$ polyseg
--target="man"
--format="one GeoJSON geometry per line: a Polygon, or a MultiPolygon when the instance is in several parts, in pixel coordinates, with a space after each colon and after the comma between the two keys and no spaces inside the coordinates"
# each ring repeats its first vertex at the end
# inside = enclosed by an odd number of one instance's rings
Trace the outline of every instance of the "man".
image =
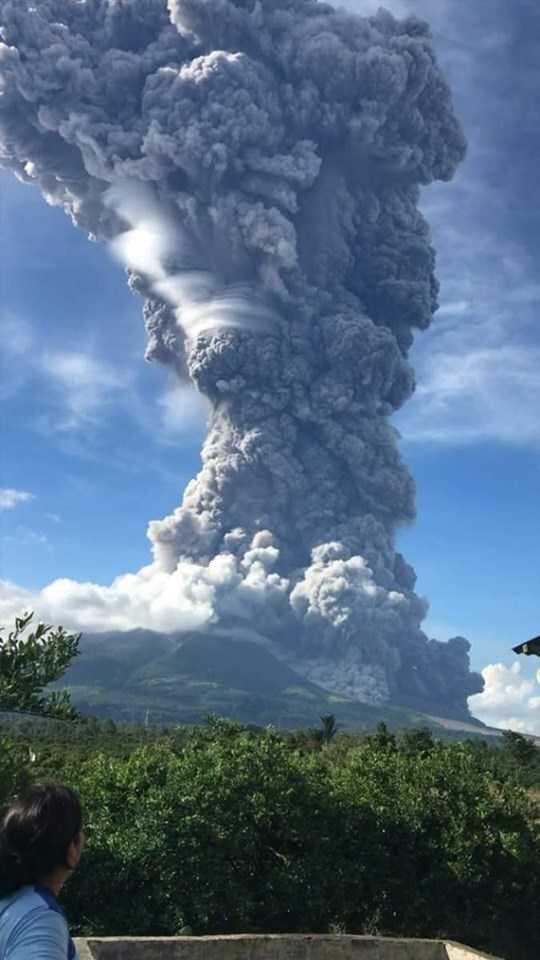
{"type": "Polygon", "coordinates": [[[79,864],[84,842],[81,806],[77,794],[68,787],[56,784],[35,785],[10,806],[0,822],[0,960],[77,960],[77,952],[69,934],[66,918],[57,898],[61,888],[79,864]]]}

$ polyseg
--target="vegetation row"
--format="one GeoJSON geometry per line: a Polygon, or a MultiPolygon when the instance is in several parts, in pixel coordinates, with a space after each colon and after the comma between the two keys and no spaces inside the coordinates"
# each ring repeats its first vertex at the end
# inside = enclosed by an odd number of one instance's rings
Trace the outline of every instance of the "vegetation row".
{"type": "Polygon", "coordinates": [[[0,704],[6,711],[31,710],[49,718],[20,723],[7,713],[0,734],[0,807],[28,783],[53,779],[67,782],[80,791],[85,810],[88,844],[82,864],[62,894],[74,933],[81,935],[160,935],[253,932],[338,932],[424,937],[449,937],[513,960],[536,959],[540,946],[540,825],[535,799],[540,781],[540,751],[525,737],[507,733],[499,750],[482,741],[438,743],[428,730],[409,730],[395,736],[382,725],[371,735],[340,734],[332,717],[323,717],[320,728],[292,733],[246,727],[212,717],[203,726],[156,730],[77,720],[68,701],[44,696],[39,683],[62,671],[73,653],[73,642],[63,634],[38,633],[27,648],[20,642],[23,620],[9,642],[0,643],[0,704]]]}

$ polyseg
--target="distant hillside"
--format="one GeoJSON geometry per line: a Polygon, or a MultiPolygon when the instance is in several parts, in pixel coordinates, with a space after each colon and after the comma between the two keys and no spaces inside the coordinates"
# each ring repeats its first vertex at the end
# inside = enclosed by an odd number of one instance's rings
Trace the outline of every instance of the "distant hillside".
{"type": "MultiPolygon", "coordinates": [[[[437,718],[411,709],[357,703],[331,693],[301,677],[261,645],[252,641],[196,632],[180,636],[170,636],[143,630],[86,635],[82,642],[82,653],[64,678],[75,703],[81,712],[128,722],[177,723],[196,723],[211,713],[231,717],[242,722],[291,728],[317,725],[322,714],[334,714],[344,729],[372,728],[382,720],[392,728],[425,725],[442,731],[444,724],[437,718]]],[[[485,727],[473,720],[468,729],[482,734],[485,727]]]]}

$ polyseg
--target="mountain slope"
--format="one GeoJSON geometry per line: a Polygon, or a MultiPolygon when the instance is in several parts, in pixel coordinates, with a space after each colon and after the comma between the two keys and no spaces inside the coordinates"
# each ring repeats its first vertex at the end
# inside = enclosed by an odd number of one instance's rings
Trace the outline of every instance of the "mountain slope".
{"type": "MultiPolygon", "coordinates": [[[[317,725],[322,714],[334,714],[343,729],[372,728],[382,721],[393,727],[428,725],[437,730],[443,730],[443,722],[414,710],[386,705],[376,706],[354,702],[333,694],[304,679],[257,642],[210,633],[194,632],[177,636],[138,630],[127,633],[113,632],[83,637],[81,655],[69,670],[64,682],[81,712],[128,722],[181,723],[198,722],[211,713],[231,717],[245,723],[268,724],[290,728],[317,725]]],[[[472,720],[470,727],[482,734],[483,726],[472,720]]]]}

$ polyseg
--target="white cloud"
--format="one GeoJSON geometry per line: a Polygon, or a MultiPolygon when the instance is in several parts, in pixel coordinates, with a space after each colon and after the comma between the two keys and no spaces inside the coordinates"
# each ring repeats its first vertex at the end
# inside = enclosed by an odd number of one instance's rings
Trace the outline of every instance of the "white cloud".
{"type": "Polygon", "coordinates": [[[26,527],[20,527],[17,531],[17,540],[24,545],[48,545],[48,538],[43,532],[26,527]]]}
{"type": "Polygon", "coordinates": [[[22,318],[11,313],[2,314],[2,347],[4,352],[14,357],[20,357],[28,354],[29,350],[33,347],[34,337],[31,326],[22,318]]]}
{"type": "Polygon", "coordinates": [[[437,315],[438,321],[441,317],[448,316],[460,316],[470,311],[471,305],[468,300],[462,300],[460,301],[450,302],[442,304],[437,315]]]}
{"type": "Polygon", "coordinates": [[[0,398],[4,402],[19,392],[26,384],[33,371],[34,337],[31,326],[22,318],[11,313],[3,311],[0,318],[2,333],[2,352],[3,356],[2,373],[0,380],[0,398]]]}
{"type": "Polygon", "coordinates": [[[27,491],[20,490],[9,488],[0,488],[0,511],[10,510],[13,509],[22,503],[28,502],[34,499],[34,495],[27,491]]]}
{"type": "Polygon", "coordinates": [[[55,351],[44,353],[40,363],[41,371],[59,391],[62,408],[62,413],[56,424],[57,428],[64,430],[76,429],[93,419],[101,408],[117,400],[119,391],[127,387],[127,377],[104,361],[88,353],[55,351]]]}
{"type": "Polygon", "coordinates": [[[85,353],[56,352],[44,354],[42,361],[42,370],[57,389],[58,415],[54,417],[53,426],[58,430],[75,432],[83,427],[98,426],[100,415],[114,406],[132,419],[156,440],[167,443],[174,442],[187,435],[204,434],[211,405],[193,386],[170,378],[168,386],[148,401],[138,390],[133,373],[114,368],[104,360],[85,353]]]}
{"type": "MultiPolygon", "coordinates": [[[[495,170],[500,169],[504,151],[500,137],[501,124],[506,125],[492,82],[496,51],[500,52],[509,43],[508,19],[494,9],[492,18],[479,15],[474,4],[454,4],[437,0],[400,0],[399,6],[428,19],[433,27],[438,55],[450,83],[469,143],[468,155],[451,184],[434,184],[422,191],[422,209],[432,229],[443,302],[430,330],[417,338],[412,358],[417,375],[418,392],[396,419],[396,424],[408,442],[454,445],[485,441],[539,448],[540,424],[536,424],[536,408],[540,395],[539,361],[540,357],[537,318],[540,290],[531,235],[522,231],[524,209],[512,176],[504,177],[494,186],[495,170]]],[[[381,5],[394,9],[393,0],[381,5]]],[[[520,90],[510,86],[512,98],[520,90]]],[[[520,129],[518,120],[512,129],[514,134],[520,129]]]]}
{"type": "Polygon", "coordinates": [[[33,609],[34,595],[30,592],[9,581],[0,580],[0,627],[4,627],[14,620],[15,616],[18,616],[33,609]]]}
{"type": "Polygon", "coordinates": [[[434,351],[424,364],[422,377],[414,397],[396,422],[406,440],[462,444],[490,439],[507,444],[537,446],[540,442],[540,421],[537,414],[540,403],[540,347],[505,343],[482,346],[480,328],[477,343],[470,345],[470,338],[454,331],[441,338],[446,349],[434,351]]]}
{"type": "Polygon", "coordinates": [[[40,402],[37,423],[49,433],[57,431],[73,431],[97,424],[97,415],[100,410],[113,403],[119,404],[132,389],[133,374],[119,369],[90,350],[74,351],[59,349],[46,349],[41,336],[25,318],[11,314],[2,316],[3,349],[9,362],[4,365],[2,381],[0,385],[0,398],[6,399],[15,394],[34,385],[36,380],[40,381],[40,402]]]}
{"type": "Polygon", "coordinates": [[[536,283],[529,283],[518,287],[510,292],[509,290],[508,298],[508,302],[516,304],[537,304],[540,300],[540,284],[536,283]]]}
{"type": "Polygon", "coordinates": [[[46,348],[28,322],[10,315],[2,319],[5,352],[11,358],[0,386],[0,398],[5,398],[29,386],[29,379],[40,381],[40,404],[33,424],[40,432],[68,436],[73,443],[78,432],[84,432],[85,452],[88,453],[89,428],[94,434],[106,421],[104,413],[115,409],[136,422],[138,426],[158,442],[171,443],[189,434],[204,434],[210,407],[206,399],[187,383],[174,381],[172,377],[164,390],[148,390],[147,370],[144,371],[146,389],[140,389],[138,382],[139,367],[135,365],[121,368],[91,350],[72,351],[46,348]]]}
{"type": "Polygon", "coordinates": [[[267,618],[273,608],[278,617],[279,611],[288,608],[287,582],[272,571],[279,555],[272,543],[270,535],[260,532],[241,556],[225,553],[217,555],[206,566],[182,559],[173,571],[167,572],[155,562],[134,573],[119,576],[109,585],[79,582],[65,578],[57,579],[38,592],[25,590],[8,581],[0,581],[0,624],[8,622],[25,610],[34,610],[39,618],[75,630],[92,631],[127,630],[139,627],[165,632],[196,629],[227,615],[244,618],[247,623],[257,622],[263,612],[267,618]]]}
{"type": "Polygon", "coordinates": [[[431,328],[417,338],[411,360],[417,374],[417,392],[394,419],[406,441],[455,445],[487,441],[538,448],[540,444],[540,423],[536,413],[540,399],[540,347],[537,330],[537,308],[540,286],[534,278],[534,266],[528,253],[506,238],[503,244],[494,230],[471,225],[458,211],[475,208],[487,187],[470,172],[464,176],[460,174],[450,188],[435,186],[424,194],[424,212],[434,228],[435,244],[440,253],[439,270],[444,296],[431,328]]]}
{"type": "Polygon", "coordinates": [[[161,415],[161,426],[166,438],[174,439],[183,435],[204,432],[206,427],[210,408],[209,402],[197,391],[189,385],[180,383],[172,386],[160,395],[157,402],[161,415]]]}
{"type": "Polygon", "coordinates": [[[517,661],[510,668],[501,663],[487,665],[482,672],[485,683],[484,691],[469,698],[469,706],[474,716],[491,726],[503,729],[510,729],[523,733],[528,733],[540,736],[540,670],[529,679],[522,671],[522,663],[517,661]]]}
{"type": "Polygon", "coordinates": [[[1,543],[9,549],[20,549],[26,547],[33,547],[31,548],[41,547],[45,548],[49,551],[52,551],[52,547],[45,533],[30,527],[19,525],[13,533],[2,536],[1,543]]]}

